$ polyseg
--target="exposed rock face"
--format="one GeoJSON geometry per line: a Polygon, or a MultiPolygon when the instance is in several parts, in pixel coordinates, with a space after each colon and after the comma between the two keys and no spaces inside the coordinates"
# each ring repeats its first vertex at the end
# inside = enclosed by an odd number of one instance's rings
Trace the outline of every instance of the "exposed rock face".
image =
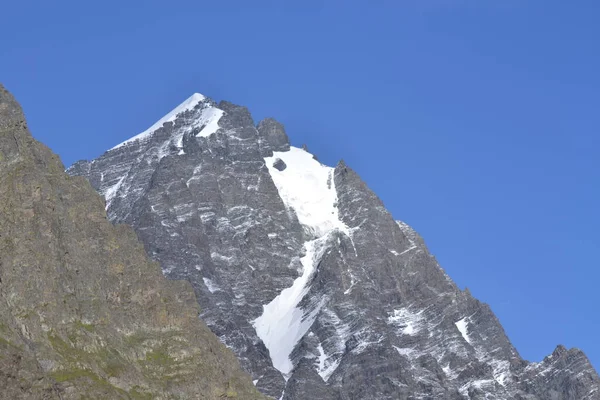
{"type": "Polygon", "coordinates": [[[0,85],[0,399],[214,399],[225,398],[262,399],[248,376],[242,371],[236,358],[198,318],[199,309],[191,287],[187,282],[166,280],[162,275],[158,264],[148,259],[133,230],[125,225],[114,226],[106,218],[104,201],[83,178],[67,176],[58,157],[29,134],[22,111],[10,94],[0,85]]]}
{"type": "Polygon", "coordinates": [[[421,239],[408,225],[394,220],[379,199],[343,161],[334,168],[323,166],[307,151],[290,146],[282,126],[272,119],[255,125],[247,109],[227,102],[216,103],[197,94],[194,106],[185,103],[173,112],[178,116],[149,133],[110,150],[96,160],[78,162],[68,170],[69,174],[85,176],[106,199],[110,220],[132,224],[151,257],[160,262],[166,277],[191,281],[207,325],[236,353],[245,369],[251,373],[259,390],[277,399],[554,399],[559,400],[600,399],[600,379],[581,351],[560,349],[539,364],[522,360],[489,307],[458,288],[442,270],[421,239]]]}
{"type": "Polygon", "coordinates": [[[290,147],[289,140],[282,124],[271,118],[267,118],[259,122],[257,128],[262,148],[264,153],[268,154],[269,151],[287,151],[290,147]]]}

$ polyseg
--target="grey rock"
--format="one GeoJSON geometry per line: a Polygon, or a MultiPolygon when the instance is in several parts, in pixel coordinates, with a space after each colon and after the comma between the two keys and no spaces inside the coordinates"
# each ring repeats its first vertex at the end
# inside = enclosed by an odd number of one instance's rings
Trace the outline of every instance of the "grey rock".
{"type": "Polygon", "coordinates": [[[336,400],[341,399],[340,394],[335,390],[327,385],[327,383],[317,374],[313,360],[306,359],[302,359],[296,367],[293,375],[287,383],[283,396],[283,400],[306,399],[325,399],[336,400]]]}
{"type": "Polygon", "coordinates": [[[106,217],[104,201],[83,178],[67,176],[58,157],[30,135],[20,106],[0,84],[0,399],[13,400],[63,399],[217,399],[234,396],[245,399],[263,399],[234,356],[198,318],[199,308],[189,282],[165,280],[157,263],[150,261],[131,227],[111,224],[106,217]]]}
{"type": "Polygon", "coordinates": [[[278,158],[277,158],[273,164],[273,167],[280,171],[284,171],[287,166],[284,161],[278,158]]]}
{"type": "Polygon", "coordinates": [[[268,152],[277,151],[285,151],[289,150],[290,146],[289,140],[284,127],[281,123],[272,118],[266,118],[259,122],[257,128],[261,145],[264,150],[264,155],[269,155],[268,152]]]}
{"type": "Polygon", "coordinates": [[[112,221],[132,224],[153,260],[159,261],[167,278],[188,280],[194,288],[206,323],[237,356],[262,392],[278,399],[388,399],[600,399],[600,379],[583,354],[572,349],[535,364],[522,360],[490,308],[456,286],[430,254],[422,238],[405,223],[395,221],[382,202],[342,160],[329,176],[328,185],[336,191],[335,212],[346,229],[333,229],[324,236],[300,222],[298,214],[279,191],[271,173],[288,173],[292,167],[285,156],[291,149],[283,127],[273,120],[264,120],[256,127],[247,109],[224,101],[217,106],[224,112],[217,131],[208,137],[198,137],[194,127],[205,109],[215,104],[208,99],[149,137],[109,151],[94,161],[77,163],[68,170],[69,174],[85,176],[94,187],[108,198],[107,212],[112,221]],[[318,239],[320,248],[297,309],[306,326],[289,357],[294,369],[287,375],[275,368],[268,346],[255,331],[255,320],[263,314],[263,306],[268,305],[303,273],[302,257],[306,255],[308,243],[318,239]],[[168,144],[183,136],[182,148],[168,144]]]}

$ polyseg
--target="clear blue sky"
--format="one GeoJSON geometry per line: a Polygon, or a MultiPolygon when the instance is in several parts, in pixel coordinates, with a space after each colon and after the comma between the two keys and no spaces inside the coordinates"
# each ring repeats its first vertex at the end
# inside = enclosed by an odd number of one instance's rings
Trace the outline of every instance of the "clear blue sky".
{"type": "Polygon", "coordinates": [[[538,362],[558,344],[582,348],[600,370],[600,211],[600,23],[600,3],[596,0],[490,0],[314,1],[140,2],[102,1],[16,1],[3,3],[0,30],[0,79],[24,105],[34,135],[60,154],[67,165],[80,158],[91,158],[147,127],[194,92],[248,106],[257,119],[273,115],[285,124],[294,145],[305,143],[323,162],[333,165],[343,157],[379,195],[396,218],[409,222],[424,236],[432,252],[460,287],[469,287],[475,296],[490,304],[523,357],[538,362]]]}

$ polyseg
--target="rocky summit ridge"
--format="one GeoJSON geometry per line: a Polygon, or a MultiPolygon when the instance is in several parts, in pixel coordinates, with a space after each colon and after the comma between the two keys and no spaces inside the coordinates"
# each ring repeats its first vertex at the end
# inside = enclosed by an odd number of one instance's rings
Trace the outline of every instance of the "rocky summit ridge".
{"type": "Polygon", "coordinates": [[[242,371],[236,358],[198,318],[199,308],[189,283],[164,279],[157,263],[148,259],[134,231],[125,225],[113,225],[106,218],[104,201],[83,178],[67,176],[59,158],[30,135],[21,108],[10,94],[0,84],[0,399],[220,399],[225,398],[262,399],[247,374],[242,371]]]}
{"type": "Polygon", "coordinates": [[[421,237],[404,222],[395,221],[379,199],[350,167],[341,161],[335,168],[323,165],[305,149],[291,147],[284,127],[272,118],[255,123],[247,108],[224,101],[217,103],[203,95],[194,95],[152,128],[90,161],[79,161],[68,169],[69,175],[85,177],[105,199],[110,221],[132,225],[150,257],[159,262],[166,277],[190,282],[201,308],[201,317],[222,342],[234,352],[261,392],[275,399],[291,400],[310,399],[459,399],[600,400],[600,378],[581,350],[559,347],[539,364],[521,359],[490,308],[456,286],[430,254],[421,237]]]}

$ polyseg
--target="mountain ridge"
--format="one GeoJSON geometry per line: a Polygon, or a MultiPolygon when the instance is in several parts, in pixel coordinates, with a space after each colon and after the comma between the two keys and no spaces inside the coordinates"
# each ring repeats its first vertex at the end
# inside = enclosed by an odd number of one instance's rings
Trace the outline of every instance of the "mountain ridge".
{"type": "Polygon", "coordinates": [[[59,157],[31,136],[21,107],[6,89],[0,84],[0,388],[0,399],[170,399],[195,398],[204,399],[235,398],[262,399],[247,375],[242,372],[234,356],[197,317],[200,311],[189,282],[165,280],[157,263],[150,261],[131,227],[111,224],[106,218],[105,203],[84,178],[67,176],[59,157]]]}
{"type": "Polygon", "coordinates": [[[272,118],[255,124],[247,108],[223,101],[215,107],[224,112],[216,122],[218,129],[201,136],[204,109],[216,103],[205,99],[193,109],[188,109],[144,139],[110,150],[96,160],[76,162],[67,172],[85,176],[99,192],[107,196],[107,210],[112,221],[133,224],[151,257],[160,262],[166,276],[191,281],[209,327],[236,353],[263,393],[282,399],[327,398],[457,398],[598,398],[598,376],[583,353],[576,350],[563,351],[560,346],[540,363],[522,361],[489,306],[474,299],[467,290],[461,291],[439,266],[418,234],[404,223],[393,220],[381,201],[343,161],[334,168],[323,166],[307,151],[291,147],[284,127],[272,118]],[[282,339],[298,334],[284,350],[273,345],[282,341],[268,339],[273,331],[282,339]],[[576,366],[585,382],[569,377],[565,366],[576,366]],[[371,383],[367,377],[379,370],[382,380],[371,383]]]}

